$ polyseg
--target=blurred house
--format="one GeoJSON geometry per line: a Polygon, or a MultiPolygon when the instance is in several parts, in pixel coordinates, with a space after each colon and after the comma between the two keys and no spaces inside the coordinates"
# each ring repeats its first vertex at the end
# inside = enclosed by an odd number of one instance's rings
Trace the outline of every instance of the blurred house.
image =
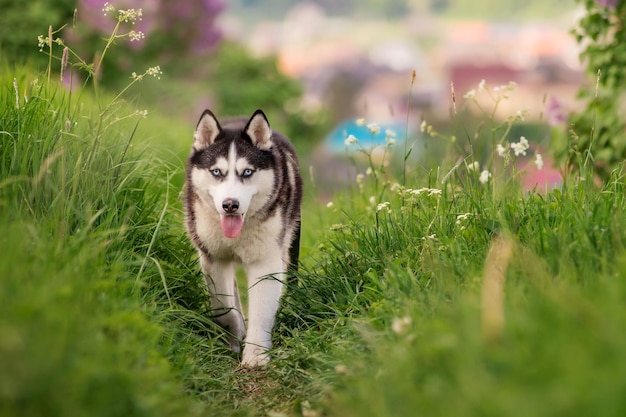
{"type": "MultiPolygon", "coordinates": [[[[484,22],[459,22],[450,25],[447,38],[441,43],[438,60],[449,77],[448,81],[453,84],[458,99],[471,90],[476,90],[483,79],[490,88],[514,82],[518,86],[514,100],[503,102],[499,109],[499,116],[504,117],[512,115],[521,109],[529,109],[528,118],[533,119],[540,117],[546,97],[555,96],[570,107],[575,105],[575,97],[578,90],[585,80],[578,59],[579,49],[570,34],[547,25],[520,27],[509,25],[497,25],[484,22]]],[[[483,102],[484,108],[490,108],[494,103],[483,102]]]]}
{"type": "Polygon", "coordinates": [[[239,36],[255,54],[277,54],[282,72],[303,80],[306,90],[303,106],[327,108],[337,123],[349,118],[364,117],[369,120],[382,122],[406,119],[410,97],[412,119],[423,113],[445,121],[452,105],[451,88],[453,83],[457,103],[461,103],[466,92],[477,88],[483,78],[490,89],[514,81],[518,86],[514,99],[499,105],[500,116],[510,116],[522,109],[528,109],[527,119],[540,119],[547,97],[556,97],[568,108],[573,107],[576,92],[584,81],[578,61],[578,46],[566,29],[559,29],[553,22],[523,26],[472,21],[447,22],[428,15],[409,15],[403,21],[355,20],[327,16],[322,8],[314,3],[302,2],[289,11],[281,22],[263,22],[252,28],[241,25],[237,35],[232,33],[233,26],[230,21],[231,36],[239,36]],[[411,70],[416,70],[416,77],[411,85],[411,70]]]}

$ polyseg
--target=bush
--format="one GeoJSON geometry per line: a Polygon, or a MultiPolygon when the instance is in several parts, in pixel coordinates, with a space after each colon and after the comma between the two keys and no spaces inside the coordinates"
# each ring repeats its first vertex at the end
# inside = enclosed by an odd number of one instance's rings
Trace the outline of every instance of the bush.
{"type": "Polygon", "coordinates": [[[604,180],[608,178],[612,170],[620,166],[626,158],[626,122],[623,117],[624,109],[622,103],[625,90],[626,70],[626,29],[623,24],[626,19],[626,4],[621,1],[580,0],[586,9],[586,13],[575,28],[574,33],[579,44],[584,48],[581,57],[585,61],[586,70],[590,77],[590,85],[580,90],[579,96],[587,101],[586,107],[582,112],[573,114],[570,120],[569,140],[567,144],[557,144],[556,155],[561,161],[578,168],[576,161],[582,161],[585,165],[593,166],[597,174],[604,180]]]}

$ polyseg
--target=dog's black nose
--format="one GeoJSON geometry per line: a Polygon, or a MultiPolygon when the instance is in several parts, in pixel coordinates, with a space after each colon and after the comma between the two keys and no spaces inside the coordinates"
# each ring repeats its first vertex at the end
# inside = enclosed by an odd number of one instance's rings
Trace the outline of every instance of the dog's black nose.
{"type": "Polygon", "coordinates": [[[224,210],[227,214],[233,214],[237,212],[239,207],[239,203],[238,200],[234,199],[226,199],[225,201],[224,199],[222,206],[224,210]]]}

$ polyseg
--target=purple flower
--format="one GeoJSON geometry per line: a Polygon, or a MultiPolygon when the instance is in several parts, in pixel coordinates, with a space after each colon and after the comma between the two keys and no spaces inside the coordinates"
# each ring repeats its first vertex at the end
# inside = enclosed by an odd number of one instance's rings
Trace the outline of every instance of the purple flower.
{"type": "Polygon", "coordinates": [[[600,6],[603,7],[609,8],[609,9],[613,10],[617,7],[619,0],[595,0],[595,3],[600,6]]]}
{"type": "Polygon", "coordinates": [[[221,38],[221,33],[215,25],[215,20],[218,14],[225,8],[225,4],[223,0],[205,0],[201,1],[191,0],[179,0],[175,2],[169,2],[162,0],[160,11],[163,27],[165,31],[177,39],[178,43],[184,45],[188,45],[190,50],[194,53],[201,54],[209,50],[217,44],[221,38]]]}
{"type": "MultiPolygon", "coordinates": [[[[146,40],[142,38],[129,45],[134,49],[141,49],[149,37],[156,33],[162,34],[167,32],[169,41],[174,45],[177,53],[188,51],[195,53],[204,53],[214,47],[221,39],[221,33],[215,24],[215,20],[218,15],[226,6],[224,0],[179,0],[175,1],[159,0],[79,0],[78,6],[81,19],[98,32],[109,34],[115,26],[115,16],[110,15],[105,17],[102,12],[105,3],[109,2],[114,5],[117,10],[128,9],[142,9],[142,19],[137,21],[131,26],[126,26],[125,29],[142,32],[145,36],[146,40]],[[187,46],[181,49],[181,45],[187,46]]],[[[163,45],[161,49],[166,50],[168,45],[163,45]]]]}
{"type": "Polygon", "coordinates": [[[563,106],[556,97],[550,96],[548,99],[545,112],[548,124],[551,126],[561,126],[565,124],[567,120],[566,112],[563,106]]]}

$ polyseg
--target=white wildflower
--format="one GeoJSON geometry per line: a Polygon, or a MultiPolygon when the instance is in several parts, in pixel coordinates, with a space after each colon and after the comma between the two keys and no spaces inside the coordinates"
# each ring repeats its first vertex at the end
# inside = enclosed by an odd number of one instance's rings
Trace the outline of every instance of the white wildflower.
{"type": "Polygon", "coordinates": [[[146,75],[150,75],[156,77],[154,78],[160,79],[160,75],[162,75],[162,70],[161,72],[160,66],[153,66],[155,67],[151,67],[146,70],[146,75]]]}
{"type": "Polygon", "coordinates": [[[373,173],[373,171],[371,167],[368,167],[366,170],[366,175],[372,175],[373,173]]]}
{"type": "Polygon", "coordinates": [[[112,13],[115,11],[115,7],[109,3],[107,1],[103,6],[102,11],[104,16],[106,16],[110,13],[112,13]]]}
{"type": "Polygon", "coordinates": [[[344,145],[347,147],[351,145],[357,144],[359,142],[358,140],[354,135],[350,134],[344,141],[344,145]]]}
{"type": "Polygon", "coordinates": [[[480,174],[479,178],[479,182],[483,183],[484,184],[488,182],[490,177],[491,177],[491,173],[487,170],[483,170],[480,174]]]}
{"type": "Polygon", "coordinates": [[[375,123],[371,123],[367,125],[367,129],[374,135],[377,135],[380,131],[380,127],[375,123]]]}
{"type": "Polygon", "coordinates": [[[441,195],[442,191],[441,189],[435,189],[429,188],[428,191],[428,195],[431,196],[437,195],[441,195]]]}
{"type": "Polygon", "coordinates": [[[396,142],[396,133],[394,130],[390,129],[386,129],[385,132],[385,139],[388,145],[394,145],[396,142]]]}
{"type": "Polygon", "coordinates": [[[118,10],[118,14],[117,18],[119,22],[123,22],[128,23],[135,24],[136,21],[142,20],[142,9],[140,8],[137,9],[118,10]]]}
{"type": "Polygon", "coordinates": [[[335,372],[338,374],[346,374],[348,373],[348,369],[346,365],[341,364],[337,364],[335,367],[335,372]]]}
{"type": "Polygon", "coordinates": [[[361,173],[360,173],[356,175],[356,180],[357,184],[361,185],[362,184],[365,177],[365,175],[361,173]]]}
{"type": "Polygon", "coordinates": [[[405,332],[407,328],[411,323],[412,322],[411,317],[407,316],[399,318],[397,317],[392,320],[392,324],[391,327],[393,332],[397,334],[401,334],[405,332]]]}
{"type": "Polygon", "coordinates": [[[377,205],[376,212],[380,212],[380,211],[385,209],[389,212],[390,211],[389,207],[390,203],[388,202],[382,202],[377,205]]]}
{"type": "Polygon", "coordinates": [[[472,213],[465,213],[463,214],[458,215],[455,224],[460,227],[459,228],[460,230],[464,230],[467,228],[466,227],[463,223],[467,220],[468,220],[471,215],[472,217],[472,213]]]}
{"type": "Polygon", "coordinates": [[[473,90],[469,90],[466,94],[465,92],[464,98],[469,99],[470,99],[474,98],[476,94],[476,90],[475,89],[471,89],[473,90]]]}
{"type": "Polygon", "coordinates": [[[131,42],[138,41],[139,41],[145,38],[145,34],[144,33],[140,31],[135,31],[133,30],[128,33],[129,39],[131,42]]]}
{"type": "Polygon", "coordinates": [[[407,193],[415,195],[419,195],[423,193],[428,194],[428,196],[440,195],[442,191],[442,190],[438,189],[428,188],[420,188],[422,189],[417,189],[415,190],[411,189],[407,189],[406,192],[407,193]]]}
{"type": "Polygon", "coordinates": [[[497,144],[496,149],[497,154],[501,157],[505,157],[508,153],[508,147],[505,147],[500,144],[497,144]]]}
{"type": "Polygon", "coordinates": [[[365,119],[363,118],[359,118],[355,120],[355,123],[357,126],[361,126],[365,125],[365,119]]]}
{"type": "Polygon", "coordinates": [[[475,161],[466,166],[468,171],[473,171],[478,172],[480,168],[480,163],[477,161],[475,161]]]}
{"type": "Polygon", "coordinates": [[[542,170],[544,165],[544,162],[542,158],[541,154],[537,153],[535,157],[535,158],[534,162],[538,170],[542,170]]]}
{"type": "Polygon", "coordinates": [[[529,147],[529,143],[527,139],[523,136],[521,136],[519,142],[510,144],[512,149],[513,149],[515,156],[526,155],[526,152],[529,147]]]}
{"type": "Polygon", "coordinates": [[[48,42],[47,38],[42,35],[38,35],[38,46],[40,51],[43,51],[43,49],[48,43],[48,42]]]}
{"type": "Polygon", "coordinates": [[[472,217],[472,213],[466,213],[458,215],[457,214],[456,223],[457,225],[461,224],[461,221],[467,220],[471,215],[472,217]]]}
{"type": "Polygon", "coordinates": [[[426,120],[423,120],[420,125],[420,130],[421,132],[425,132],[427,129],[427,124],[426,120]]]}
{"type": "Polygon", "coordinates": [[[331,201],[327,203],[326,206],[328,208],[332,208],[334,205],[335,204],[331,201]]]}
{"type": "Polygon", "coordinates": [[[478,86],[478,91],[481,91],[485,89],[486,80],[485,79],[481,79],[481,80],[478,86]]]}

